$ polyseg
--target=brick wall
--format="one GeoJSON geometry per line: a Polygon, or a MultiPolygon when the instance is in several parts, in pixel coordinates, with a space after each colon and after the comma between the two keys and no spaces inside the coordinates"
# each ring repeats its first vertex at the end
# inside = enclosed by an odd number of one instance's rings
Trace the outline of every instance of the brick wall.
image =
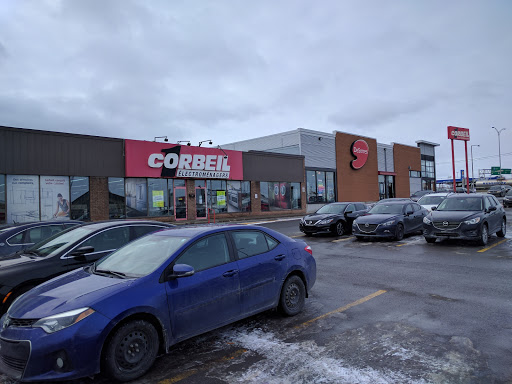
{"type": "Polygon", "coordinates": [[[378,170],[377,141],[374,139],[340,132],[336,132],[336,151],[337,179],[338,201],[361,201],[366,202],[379,200],[378,179],[378,170]],[[358,139],[362,139],[366,141],[369,147],[369,153],[367,161],[363,167],[357,170],[352,169],[350,165],[351,161],[355,159],[352,155],[351,150],[352,143],[358,139]]]}
{"type": "Polygon", "coordinates": [[[89,180],[90,202],[90,215],[91,221],[109,220],[109,202],[108,181],[108,177],[90,177],[89,180]]]}
{"type": "Polygon", "coordinates": [[[396,197],[403,197],[405,198],[410,197],[410,179],[409,172],[410,170],[417,171],[421,171],[421,155],[420,148],[399,144],[394,144],[393,149],[394,163],[396,175],[395,178],[395,185],[396,197]]]}

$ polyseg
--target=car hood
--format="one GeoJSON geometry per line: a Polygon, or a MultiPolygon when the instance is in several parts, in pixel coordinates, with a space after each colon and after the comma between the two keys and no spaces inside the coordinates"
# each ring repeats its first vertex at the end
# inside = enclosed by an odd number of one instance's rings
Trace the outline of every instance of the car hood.
{"type": "Polygon", "coordinates": [[[429,214],[433,221],[463,221],[477,215],[483,213],[480,211],[433,211],[429,214]]]}
{"type": "Polygon", "coordinates": [[[9,310],[9,316],[15,318],[37,319],[72,310],[84,307],[94,307],[95,303],[112,295],[133,283],[134,279],[120,279],[91,274],[82,268],[53,279],[36,287],[28,292],[13,304],[9,310]]]}
{"type": "Polygon", "coordinates": [[[304,218],[304,220],[311,220],[315,222],[319,220],[322,220],[331,218],[339,216],[340,215],[330,213],[328,214],[319,214],[313,213],[315,214],[306,215],[304,218]]]}
{"type": "Polygon", "coordinates": [[[366,214],[368,215],[361,216],[356,219],[356,223],[359,224],[380,224],[391,220],[400,218],[401,216],[402,215],[392,214],[366,214]]]}
{"type": "Polygon", "coordinates": [[[24,254],[15,254],[17,253],[6,256],[4,256],[0,257],[0,267],[2,270],[9,267],[29,263],[36,262],[41,259],[40,257],[36,257],[24,254]]]}

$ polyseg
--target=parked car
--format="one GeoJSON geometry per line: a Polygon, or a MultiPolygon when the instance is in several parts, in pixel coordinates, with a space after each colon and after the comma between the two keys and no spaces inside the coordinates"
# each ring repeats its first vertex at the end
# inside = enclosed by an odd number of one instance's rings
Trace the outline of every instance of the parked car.
{"type": "Polygon", "coordinates": [[[489,188],[488,193],[493,195],[495,196],[504,197],[511,189],[512,191],[512,187],[507,185],[494,185],[489,188]]]}
{"type": "Polygon", "coordinates": [[[407,201],[391,201],[374,205],[366,215],[358,217],[353,224],[352,230],[357,239],[361,239],[365,237],[372,237],[389,238],[398,240],[402,240],[404,235],[421,231],[423,218],[428,214],[427,210],[411,200],[407,201]]]}
{"type": "Polygon", "coordinates": [[[40,221],[42,222],[37,222],[18,224],[8,224],[0,226],[0,258],[29,247],[40,241],[44,240],[53,235],[80,224],[84,223],[80,221],[51,222],[49,221],[40,221]]]}
{"type": "Polygon", "coordinates": [[[512,189],[508,191],[503,200],[503,206],[506,207],[512,207],[512,189]]]}
{"type": "Polygon", "coordinates": [[[18,299],[1,320],[0,339],[0,370],[11,377],[28,381],[74,379],[94,375],[102,371],[114,381],[129,381],[141,376],[150,369],[158,353],[167,351],[178,342],[269,309],[278,308],[284,315],[291,316],[300,313],[316,278],[316,264],[310,247],[304,241],[292,239],[270,229],[254,226],[234,225],[218,227],[193,227],[159,231],[132,242],[90,266],[78,269],[38,286],[18,299]]]}
{"type": "Polygon", "coordinates": [[[324,205],[317,211],[302,218],[299,224],[299,229],[308,236],[321,232],[328,232],[340,236],[351,231],[353,221],[358,217],[366,213],[368,210],[365,203],[361,202],[339,202],[324,205]]]}
{"type": "Polygon", "coordinates": [[[422,190],[420,191],[415,192],[410,196],[411,200],[418,202],[417,201],[424,196],[435,192],[431,190],[422,190]]]}
{"type": "Polygon", "coordinates": [[[419,199],[417,202],[419,204],[428,211],[430,212],[433,208],[438,206],[447,196],[451,194],[452,193],[448,193],[444,192],[445,193],[434,193],[426,195],[419,199]]]}
{"type": "Polygon", "coordinates": [[[449,196],[433,211],[423,220],[423,234],[427,243],[433,243],[438,239],[452,238],[457,239],[474,240],[483,246],[487,244],[489,236],[495,233],[500,237],[504,237],[506,233],[506,215],[504,209],[495,196],[484,194],[472,194],[468,195],[454,194],[449,196]]]}
{"type": "Polygon", "coordinates": [[[117,220],[84,224],[55,235],[20,252],[4,258],[0,260],[0,315],[5,313],[10,304],[19,296],[35,286],[56,276],[89,264],[108,254],[132,240],[159,229],[172,227],[172,225],[155,221],[133,220],[117,220]]]}

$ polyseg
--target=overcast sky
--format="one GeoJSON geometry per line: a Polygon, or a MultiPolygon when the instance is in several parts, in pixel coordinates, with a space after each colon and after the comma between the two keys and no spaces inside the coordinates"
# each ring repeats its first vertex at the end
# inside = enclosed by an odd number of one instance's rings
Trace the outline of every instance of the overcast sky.
{"type": "MultiPolygon", "coordinates": [[[[0,125],[152,141],[155,136],[167,135],[170,141],[189,140],[196,146],[199,140],[212,139],[215,145],[291,130],[299,127],[326,132],[341,131],[372,137],[385,144],[394,142],[415,146],[418,139],[442,144],[436,149],[438,178],[451,176],[451,151],[446,126],[451,125],[469,128],[473,150],[475,170],[498,164],[498,134],[490,127],[507,128],[501,135],[502,167],[512,168],[512,2],[508,0],[455,1],[383,0],[284,1],[98,0],[0,0],[0,125]]],[[[462,141],[456,141],[457,172],[464,167],[464,146],[462,141]]]]}

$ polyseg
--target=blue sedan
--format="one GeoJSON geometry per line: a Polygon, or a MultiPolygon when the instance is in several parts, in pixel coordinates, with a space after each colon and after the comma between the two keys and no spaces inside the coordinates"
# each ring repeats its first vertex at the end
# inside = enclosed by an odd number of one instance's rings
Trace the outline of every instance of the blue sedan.
{"type": "Polygon", "coordinates": [[[68,273],[40,285],[18,298],[0,321],[0,370],[11,377],[25,381],[50,381],[72,379],[94,375],[102,371],[113,380],[126,381],[142,376],[152,365],[159,351],[167,351],[178,342],[269,309],[276,308],[285,315],[292,316],[300,313],[316,278],[316,264],[310,247],[302,240],[294,240],[274,231],[262,227],[238,226],[201,227],[164,230],[148,235],[129,244],[91,265],[68,273]]]}
{"type": "Polygon", "coordinates": [[[400,201],[396,200],[385,202],[377,203],[369,210],[367,214],[359,217],[353,222],[353,233],[357,239],[361,239],[365,237],[375,237],[402,240],[404,235],[417,232],[421,232],[423,227],[423,218],[428,214],[427,210],[411,200],[400,201]]]}

